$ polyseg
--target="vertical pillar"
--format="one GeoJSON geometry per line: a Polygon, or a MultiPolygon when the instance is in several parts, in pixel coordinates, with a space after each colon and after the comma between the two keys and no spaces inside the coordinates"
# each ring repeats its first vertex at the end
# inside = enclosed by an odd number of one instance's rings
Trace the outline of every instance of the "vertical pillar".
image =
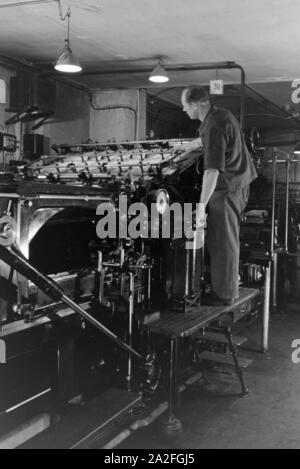
{"type": "Polygon", "coordinates": [[[265,280],[264,296],[263,315],[263,327],[262,336],[263,334],[262,341],[262,352],[266,352],[268,350],[268,346],[269,324],[269,320],[270,298],[270,262],[268,267],[266,267],[265,280]]]}

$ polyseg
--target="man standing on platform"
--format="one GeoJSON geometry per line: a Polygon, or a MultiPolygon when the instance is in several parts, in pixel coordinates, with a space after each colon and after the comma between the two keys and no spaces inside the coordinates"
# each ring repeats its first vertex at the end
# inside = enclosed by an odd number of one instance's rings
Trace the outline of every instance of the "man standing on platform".
{"type": "MultiPolygon", "coordinates": [[[[246,206],[249,195],[249,185],[258,176],[247,148],[238,122],[234,115],[227,109],[218,108],[211,104],[209,95],[205,88],[196,85],[184,88],[181,98],[183,109],[192,120],[200,119],[201,123],[199,130],[200,137],[181,146],[179,150],[187,154],[195,150],[204,149],[204,170],[200,200],[207,210],[207,245],[210,256],[212,296],[203,301],[207,304],[216,305],[231,305],[239,296],[239,255],[240,251],[239,232],[241,216],[246,206]]],[[[196,228],[204,227],[205,221],[200,213],[196,213],[196,228]]]]}

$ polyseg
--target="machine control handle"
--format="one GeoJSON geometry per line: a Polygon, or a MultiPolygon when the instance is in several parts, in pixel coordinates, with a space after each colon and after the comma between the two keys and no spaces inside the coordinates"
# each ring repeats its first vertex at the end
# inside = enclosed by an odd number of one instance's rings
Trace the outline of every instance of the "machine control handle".
{"type": "Polygon", "coordinates": [[[38,286],[42,291],[55,301],[61,301],[83,317],[101,331],[122,348],[132,355],[140,359],[144,359],[141,355],[129,345],[124,342],[111,331],[68,297],[54,281],[31,265],[29,261],[24,257],[22,253],[13,246],[9,248],[5,247],[0,243],[0,258],[11,267],[38,286]]]}

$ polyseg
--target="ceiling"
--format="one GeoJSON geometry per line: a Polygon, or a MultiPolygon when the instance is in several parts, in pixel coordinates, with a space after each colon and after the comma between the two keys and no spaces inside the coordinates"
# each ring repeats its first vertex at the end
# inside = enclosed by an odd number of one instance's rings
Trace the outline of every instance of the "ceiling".
{"type": "MultiPolygon", "coordinates": [[[[165,67],[171,66],[230,61],[238,63],[245,70],[247,83],[291,80],[300,77],[300,54],[299,27],[300,3],[293,0],[113,0],[60,0],[63,15],[67,12],[68,5],[71,5],[71,48],[80,61],[84,71],[71,77],[93,88],[133,87],[149,87],[148,72],[156,64],[158,57],[162,57],[165,67]]],[[[39,67],[46,73],[53,73],[52,65],[62,49],[67,32],[67,21],[60,20],[58,0],[36,0],[24,5],[25,1],[0,0],[0,54],[29,62],[39,67]]],[[[206,83],[217,75],[228,83],[240,83],[240,70],[199,71],[170,71],[170,87],[194,83],[206,83]]]]}
{"type": "MultiPolygon", "coordinates": [[[[258,95],[249,88],[258,84],[269,89],[286,84],[300,77],[300,52],[299,30],[300,2],[291,0],[179,0],[0,0],[0,65],[8,58],[36,68],[45,77],[54,76],[78,82],[90,88],[148,88],[149,94],[178,107],[174,115],[176,121],[180,104],[181,87],[193,83],[207,85],[211,79],[219,78],[225,81],[225,96],[214,97],[215,104],[230,108],[239,118],[241,101],[241,70],[221,68],[217,71],[213,64],[232,62],[238,64],[245,72],[246,81],[245,100],[246,109],[245,128],[250,129],[256,126],[263,130],[283,130],[300,132],[300,113],[285,112],[282,102],[275,106],[263,97],[258,95]],[[60,13],[65,16],[71,6],[70,41],[73,52],[80,61],[83,71],[78,74],[61,74],[53,69],[53,64],[62,50],[67,33],[67,20],[62,20],[60,13]],[[171,79],[165,88],[151,83],[147,78],[160,57],[171,79]],[[199,70],[204,64],[211,66],[211,70],[199,70]]],[[[167,106],[163,112],[171,114],[172,109],[167,106]]]]}

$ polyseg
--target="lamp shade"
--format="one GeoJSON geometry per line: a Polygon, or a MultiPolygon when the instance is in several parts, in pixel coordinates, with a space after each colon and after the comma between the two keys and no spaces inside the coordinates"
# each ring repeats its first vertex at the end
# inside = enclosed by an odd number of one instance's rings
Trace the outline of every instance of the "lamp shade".
{"type": "Polygon", "coordinates": [[[299,155],[300,155],[300,143],[297,143],[294,148],[294,154],[299,155]]]}
{"type": "Polygon", "coordinates": [[[78,60],[74,55],[69,45],[69,41],[67,40],[66,40],[64,48],[57,60],[54,66],[54,67],[57,71],[69,73],[75,73],[79,72],[83,69],[82,68],[78,60]]]}
{"type": "Polygon", "coordinates": [[[166,71],[160,63],[158,63],[158,64],[154,69],[151,74],[149,78],[150,81],[156,83],[164,83],[169,81],[169,78],[166,71]]]}

